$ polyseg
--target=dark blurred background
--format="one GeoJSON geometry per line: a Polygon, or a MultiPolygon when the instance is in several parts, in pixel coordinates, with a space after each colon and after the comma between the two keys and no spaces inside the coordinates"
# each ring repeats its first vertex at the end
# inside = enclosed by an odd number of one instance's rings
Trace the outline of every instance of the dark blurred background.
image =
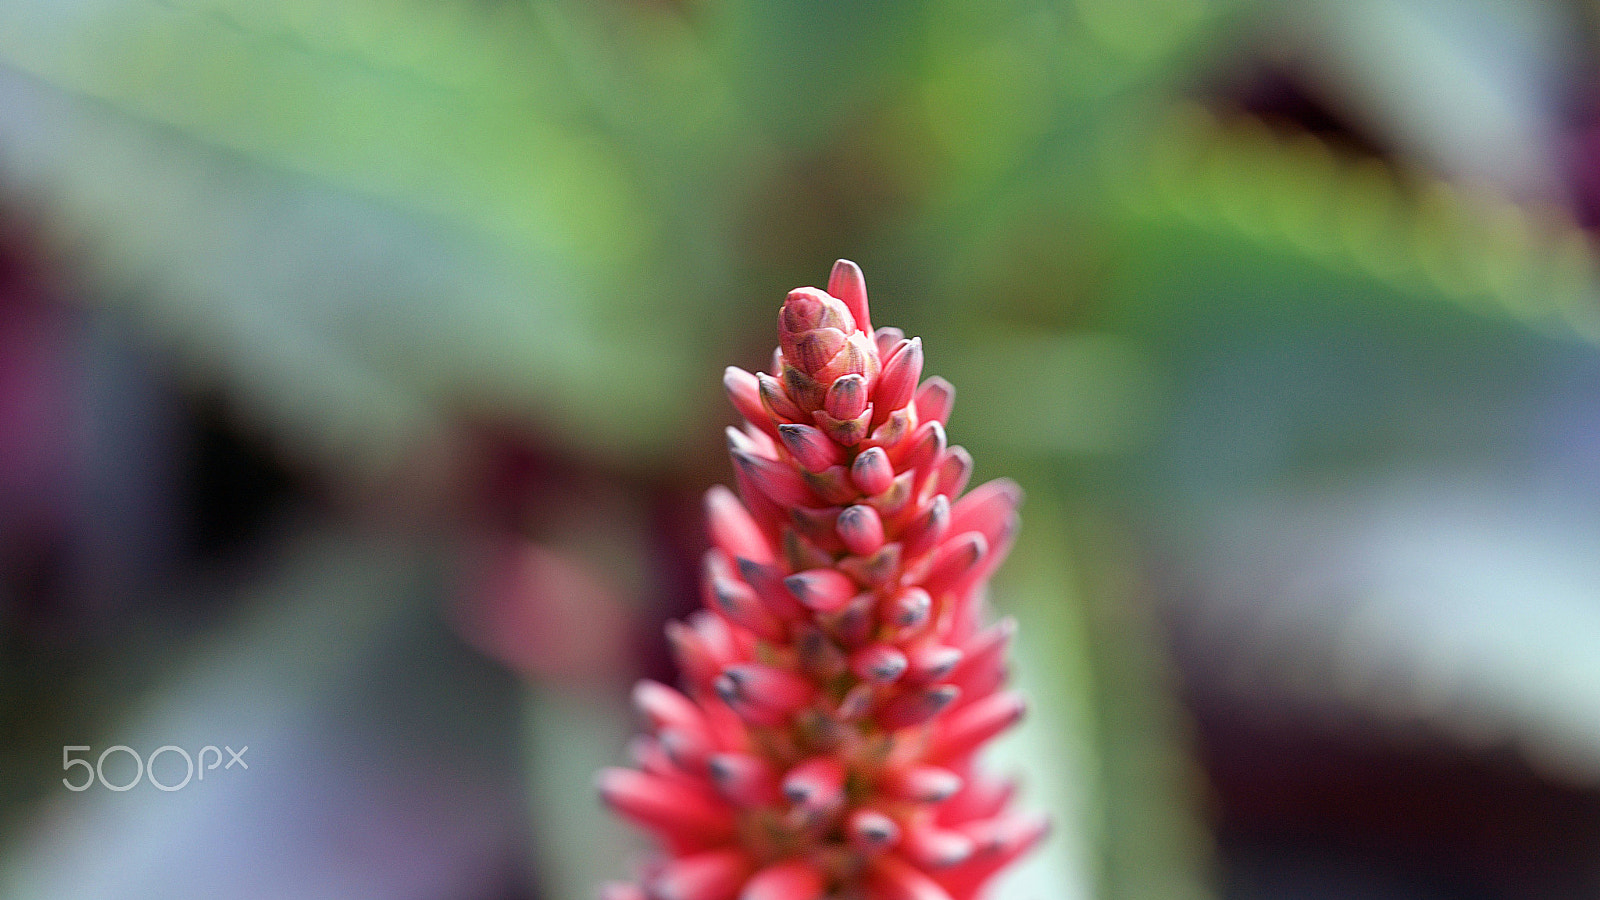
{"type": "Polygon", "coordinates": [[[631,679],[671,676],[660,625],[694,608],[702,491],[724,480],[722,366],[766,367],[783,292],[820,281],[841,255],[866,269],[877,321],[925,336],[929,369],[958,385],[951,437],[975,452],[979,478],[1011,475],[1028,490],[1023,539],[997,587],[996,606],[1022,620],[1018,674],[1035,711],[996,760],[1057,823],[1053,839],[995,890],[994,899],[1600,898],[1600,65],[1600,6],[1577,0],[1125,0],[733,3],[716,0],[12,0],[0,5],[0,895],[28,900],[216,897],[570,900],[635,866],[645,847],[598,811],[591,772],[625,756],[631,679]],[[165,792],[186,771],[172,748],[247,747],[242,762],[165,792]]]}

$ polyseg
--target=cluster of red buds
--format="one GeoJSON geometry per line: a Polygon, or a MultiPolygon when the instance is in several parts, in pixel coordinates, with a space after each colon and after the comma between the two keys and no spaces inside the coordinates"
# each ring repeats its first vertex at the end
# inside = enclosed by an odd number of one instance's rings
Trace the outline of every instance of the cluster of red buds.
{"type": "Polygon", "coordinates": [[[1023,715],[1024,701],[1003,689],[1012,621],[985,624],[986,581],[1014,542],[1021,490],[1010,480],[992,481],[962,495],[972,469],[971,455],[945,438],[954,389],[938,376],[921,382],[922,343],[893,328],[870,329],[864,279],[854,263],[839,261],[825,291],[805,287],[789,293],[780,313],[774,376],[729,367],[724,385],[746,425],[727,430],[739,493],[715,486],[705,498],[711,539],[703,571],[703,609],[667,630],[683,675],[683,691],[648,680],[637,685],[633,697],[650,730],[631,745],[637,769],[607,768],[597,779],[602,798],[617,813],[654,834],[666,851],[633,882],[603,887],[606,900],[973,900],[993,875],[1043,838],[1046,822],[1010,810],[1014,785],[977,768],[976,753],[1023,715]]]}

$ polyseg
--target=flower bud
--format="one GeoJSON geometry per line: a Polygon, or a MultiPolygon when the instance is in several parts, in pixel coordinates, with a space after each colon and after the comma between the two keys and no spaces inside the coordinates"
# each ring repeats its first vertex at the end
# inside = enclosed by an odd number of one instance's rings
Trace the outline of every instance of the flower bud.
{"type": "Polygon", "coordinates": [[[855,505],[846,508],[839,515],[836,526],[839,537],[852,553],[865,556],[877,551],[884,543],[884,530],[882,521],[876,510],[869,506],[855,505]]]}
{"type": "Polygon", "coordinates": [[[923,351],[921,338],[913,337],[901,343],[885,361],[874,395],[873,401],[881,416],[902,408],[912,400],[923,365],[923,351]]]}
{"type": "Polygon", "coordinates": [[[953,386],[946,380],[936,375],[924,381],[917,391],[914,398],[919,421],[937,421],[947,426],[952,409],[955,392],[953,386]]]}
{"type": "Polygon", "coordinates": [[[785,424],[778,425],[779,436],[783,444],[797,462],[809,472],[817,473],[837,464],[842,460],[844,455],[839,445],[817,428],[802,424],[785,424]]]}
{"type": "Polygon", "coordinates": [[[822,369],[846,346],[849,336],[857,331],[855,321],[845,304],[817,288],[799,288],[790,293],[779,313],[779,343],[786,360],[805,374],[811,375],[822,369]]]}
{"type": "Polygon", "coordinates": [[[851,466],[851,478],[856,487],[868,496],[879,494],[888,488],[896,476],[887,455],[882,447],[871,447],[858,454],[851,466]]]}
{"type": "Polygon", "coordinates": [[[839,299],[850,311],[859,330],[870,334],[872,330],[869,316],[867,292],[863,273],[855,263],[848,260],[838,260],[831,271],[826,292],[839,299]]]}

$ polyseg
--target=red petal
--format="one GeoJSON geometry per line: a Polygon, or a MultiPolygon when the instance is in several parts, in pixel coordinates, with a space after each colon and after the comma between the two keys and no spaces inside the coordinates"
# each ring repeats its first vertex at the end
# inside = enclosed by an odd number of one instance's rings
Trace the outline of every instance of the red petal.
{"type": "Polygon", "coordinates": [[[740,500],[726,487],[717,484],[706,492],[705,506],[711,541],[731,557],[743,557],[765,564],[772,563],[775,553],[770,541],[740,500]]]}
{"type": "Polygon", "coordinates": [[[1020,720],[1025,712],[1025,703],[1018,695],[1009,692],[994,695],[953,712],[936,731],[928,749],[927,758],[940,761],[956,759],[972,752],[1020,720]]]}
{"type": "Polygon", "coordinates": [[[874,861],[870,881],[873,900],[952,900],[950,894],[934,880],[903,859],[893,855],[886,855],[874,861]]]}
{"type": "Polygon", "coordinates": [[[606,768],[597,777],[597,786],[602,797],[611,808],[637,824],[654,832],[677,847],[703,846],[729,838],[733,835],[734,821],[730,809],[718,800],[678,782],[632,769],[606,768]]]}
{"type": "Polygon", "coordinates": [[[949,529],[951,514],[951,506],[947,496],[939,494],[930,501],[924,510],[901,532],[905,558],[910,561],[931,549],[945,537],[949,529]]]}
{"type": "Polygon", "coordinates": [[[718,849],[669,860],[650,881],[650,895],[653,900],[735,900],[754,866],[748,856],[740,850],[718,849]]]}
{"type": "Polygon", "coordinates": [[[732,802],[748,807],[769,805],[778,802],[780,795],[778,773],[762,757],[746,754],[724,753],[714,755],[708,760],[707,767],[713,783],[721,794],[732,802]]]}
{"type": "Polygon", "coordinates": [[[1003,478],[991,481],[977,487],[953,503],[951,511],[951,533],[974,531],[982,533],[991,546],[999,543],[998,538],[1008,519],[1020,506],[1024,495],[1019,485],[1010,479],[1003,478]]]}
{"type": "Polygon", "coordinates": [[[946,380],[938,376],[932,376],[923,382],[914,397],[919,421],[938,421],[947,426],[955,394],[954,387],[946,380]]]}
{"type": "Polygon", "coordinates": [[[960,689],[950,685],[943,685],[931,688],[911,690],[898,696],[882,707],[872,718],[888,731],[919,725],[931,719],[953,704],[960,694],[960,689]]]}
{"type": "Polygon", "coordinates": [[[881,783],[882,787],[889,795],[902,799],[926,803],[938,803],[948,799],[962,789],[964,782],[960,775],[946,768],[923,764],[888,771],[881,783]]]}
{"type": "Polygon", "coordinates": [[[923,366],[923,350],[920,338],[915,337],[901,343],[885,361],[873,397],[874,406],[879,410],[878,415],[885,416],[890,412],[903,408],[912,400],[923,366]]]}
{"type": "Polygon", "coordinates": [[[773,865],[759,872],[747,882],[739,900],[818,900],[823,897],[826,890],[826,879],[816,867],[804,860],[793,860],[773,865]]]}
{"type": "Polygon", "coordinates": [[[762,402],[759,383],[755,375],[737,367],[730,366],[725,369],[723,384],[735,409],[749,422],[776,438],[776,430],[772,415],[762,402]]]}

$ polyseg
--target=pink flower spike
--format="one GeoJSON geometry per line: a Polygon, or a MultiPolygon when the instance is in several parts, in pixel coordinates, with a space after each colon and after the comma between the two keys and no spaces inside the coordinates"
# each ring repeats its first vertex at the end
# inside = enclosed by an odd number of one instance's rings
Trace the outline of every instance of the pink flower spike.
{"type": "Polygon", "coordinates": [[[843,547],[834,543],[837,539],[835,528],[838,514],[842,511],[840,507],[828,507],[817,509],[796,507],[789,510],[789,523],[798,534],[805,537],[814,544],[831,552],[841,551],[843,547]]]}
{"type": "Polygon", "coordinates": [[[842,722],[856,722],[865,718],[870,711],[875,694],[874,685],[863,682],[850,689],[841,700],[833,715],[836,720],[842,722]]]}
{"type": "Polygon", "coordinates": [[[792,860],[767,867],[751,878],[740,895],[738,900],[821,900],[826,891],[826,880],[822,873],[811,863],[801,860],[792,860]]]}
{"type": "Polygon", "coordinates": [[[974,570],[968,573],[962,581],[958,582],[957,589],[971,598],[975,597],[968,588],[978,582],[985,581],[1009,554],[1020,528],[1020,519],[1016,513],[1010,513],[1000,522],[993,539],[988,542],[987,551],[974,570]]]}
{"type": "Polygon", "coordinates": [[[881,364],[874,345],[867,336],[857,333],[849,336],[840,351],[822,367],[809,374],[825,389],[815,400],[815,407],[821,407],[825,401],[826,388],[840,378],[852,374],[862,375],[870,387],[881,373],[881,364]]]}
{"type": "Polygon", "coordinates": [[[853,261],[841,259],[834,264],[828,281],[827,293],[840,300],[850,311],[859,330],[869,334],[872,332],[868,311],[868,297],[863,272],[853,261]]]}
{"type": "Polygon", "coordinates": [[[897,516],[912,500],[914,472],[906,471],[896,476],[885,491],[878,495],[868,499],[868,503],[876,509],[886,518],[897,516]]]}
{"type": "Polygon", "coordinates": [[[802,287],[790,291],[779,311],[779,331],[780,345],[790,359],[794,360],[794,355],[789,353],[789,343],[810,332],[820,328],[836,329],[848,334],[858,330],[857,324],[847,305],[831,294],[813,287],[802,287]]]}
{"type": "Polygon", "coordinates": [[[843,331],[833,328],[816,328],[798,337],[792,346],[785,348],[785,356],[790,359],[804,372],[825,382],[825,377],[819,377],[825,368],[848,344],[848,335],[843,331]]]}
{"type": "Polygon", "coordinates": [[[1048,820],[1038,816],[1015,813],[1004,813],[991,818],[972,821],[959,826],[958,830],[972,840],[978,851],[987,854],[1002,854],[1014,851],[1038,841],[1049,829],[1048,820]]]}
{"type": "Polygon", "coordinates": [[[681,780],[682,773],[679,766],[675,763],[663,748],[660,741],[647,735],[639,735],[631,739],[628,746],[628,757],[641,770],[649,774],[681,780]]]}
{"type": "Polygon", "coordinates": [[[848,308],[837,299],[815,288],[800,288],[790,292],[779,313],[779,343],[786,361],[805,375],[815,377],[842,351],[849,346],[848,339],[856,330],[856,323],[848,308]]]}
{"type": "Polygon", "coordinates": [[[864,592],[855,596],[842,607],[827,618],[831,634],[840,641],[843,646],[850,649],[858,648],[868,641],[874,626],[875,598],[873,594],[864,592]]]}
{"type": "Polygon", "coordinates": [[[769,439],[761,440],[767,438],[767,434],[760,432],[752,432],[748,427],[742,430],[729,425],[725,430],[729,451],[737,450],[771,458],[777,455],[776,450],[777,444],[769,439]],[[758,433],[761,439],[757,438],[758,433]]]}
{"type": "Polygon", "coordinates": [[[849,474],[843,465],[826,468],[820,472],[804,472],[801,477],[811,491],[829,505],[841,505],[856,499],[856,492],[852,486],[849,474]]]}
{"type": "MultiPolygon", "coordinates": [[[[949,890],[962,896],[973,896],[987,878],[1039,844],[1049,833],[1049,823],[1041,817],[1020,816],[1005,826],[1006,833],[1002,843],[981,844],[971,860],[944,874],[941,880],[949,890]]],[[[972,830],[964,825],[960,830],[967,832],[972,830]]]]}
{"type": "Polygon", "coordinates": [[[866,437],[871,411],[870,404],[865,412],[854,418],[841,420],[820,409],[813,413],[813,419],[819,428],[842,447],[854,448],[866,437]]]}
{"type": "Polygon", "coordinates": [[[987,627],[988,580],[1015,540],[1021,491],[1009,480],[991,482],[963,497],[974,464],[945,432],[955,392],[945,380],[923,376],[923,344],[894,328],[871,328],[864,280],[858,267],[841,260],[830,275],[828,292],[806,287],[790,292],[778,312],[779,340],[768,375],[728,368],[723,382],[744,423],[727,431],[736,491],[716,486],[704,499],[711,547],[703,556],[699,610],[666,627],[684,689],[645,680],[634,692],[647,731],[629,746],[634,768],[602,771],[596,783],[605,804],[656,839],[660,852],[634,884],[604,887],[604,900],[982,900],[986,881],[1045,835],[1043,822],[1012,810],[1014,786],[984,773],[977,753],[1024,714],[1021,697],[1005,691],[1010,620],[987,627]]]}

